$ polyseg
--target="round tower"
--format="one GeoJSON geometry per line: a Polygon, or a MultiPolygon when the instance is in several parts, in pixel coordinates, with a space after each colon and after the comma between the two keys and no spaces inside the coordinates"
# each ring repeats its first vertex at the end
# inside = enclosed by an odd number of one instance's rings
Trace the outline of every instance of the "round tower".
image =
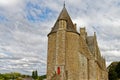
{"type": "Polygon", "coordinates": [[[47,67],[47,80],[51,80],[52,79],[57,78],[57,80],[67,80],[65,79],[77,80],[79,76],[78,73],[77,74],[79,68],[78,67],[78,63],[79,57],[78,59],[79,43],[79,33],[77,33],[76,28],[76,27],[73,23],[65,7],[66,6],[64,6],[54,26],[51,31],[48,35],[48,50],[47,67]]]}

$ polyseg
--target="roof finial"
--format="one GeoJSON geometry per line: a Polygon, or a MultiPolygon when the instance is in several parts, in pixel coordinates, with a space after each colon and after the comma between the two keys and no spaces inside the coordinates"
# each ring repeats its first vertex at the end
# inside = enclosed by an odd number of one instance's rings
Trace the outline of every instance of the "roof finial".
{"type": "Polygon", "coordinates": [[[65,6],[65,0],[64,2],[64,8],[65,6]]]}

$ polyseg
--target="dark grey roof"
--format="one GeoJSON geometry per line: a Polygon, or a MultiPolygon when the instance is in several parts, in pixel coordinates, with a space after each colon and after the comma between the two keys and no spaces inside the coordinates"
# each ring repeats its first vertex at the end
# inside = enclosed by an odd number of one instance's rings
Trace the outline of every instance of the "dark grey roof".
{"type": "Polygon", "coordinates": [[[59,20],[66,20],[67,22],[67,29],[66,30],[68,31],[77,32],[70,17],[65,7],[66,6],[64,6],[55,24],[50,33],[56,32],[57,31],[59,27],[59,22],[58,24],[59,20]]]}
{"type": "Polygon", "coordinates": [[[88,46],[91,52],[93,53],[94,49],[94,36],[88,36],[86,40],[88,46]]]}

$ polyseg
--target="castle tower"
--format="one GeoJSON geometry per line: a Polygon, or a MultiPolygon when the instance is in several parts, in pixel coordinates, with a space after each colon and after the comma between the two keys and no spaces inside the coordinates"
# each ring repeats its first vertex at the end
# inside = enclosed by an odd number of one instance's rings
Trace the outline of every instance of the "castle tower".
{"type": "Polygon", "coordinates": [[[85,27],[80,29],[80,33],[77,32],[76,28],[76,24],[73,24],[73,23],[64,5],[64,6],[56,22],[51,31],[48,35],[48,44],[47,69],[47,80],[108,80],[106,68],[105,64],[105,60],[102,58],[99,47],[98,46],[96,35],[94,32],[94,36],[88,36],[85,27]]]}
{"type": "Polygon", "coordinates": [[[79,43],[79,35],[76,30],[76,26],[73,23],[65,7],[66,6],[64,6],[54,26],[51,31],[48,35],[48,52],[47,69],[47,80],[50,80],[54,78],[54,79],[57,78],[57,80],[64,80],[68,79],[72,80],[76,80],[78,79],[76,75],[77,75],[78,67],[78,62],[77,64],[78,60],[77,62],[79,43]]]}

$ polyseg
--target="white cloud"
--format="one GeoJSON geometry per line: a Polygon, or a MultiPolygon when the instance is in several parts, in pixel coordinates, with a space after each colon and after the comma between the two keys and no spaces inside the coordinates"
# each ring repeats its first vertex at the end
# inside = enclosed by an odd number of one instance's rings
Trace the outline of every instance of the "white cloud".
{"type": "Polygon", "coordinates": [[[7,6],[8,7],[13,6],[18,4],[21,0],[0,0],[0,6],[4,6],[3,7],[7,6]]]}
{"type": "MultiPolygon", "coordinates": [[[[63,7],[63,4],[64,0],[63,1],[59,0],[54,1],[52,0],[0,0],[0,15],[4,17],[5,19],[6,20],[2,21],[0,16],[0,57],[0,67],[2,67],[0,71],[1,72],[14,71],[21,71],[19,72],[30,74],[31,70],[38,69],[40,74],[44,74],[46,70],[47,40],[47,35],[50,31],[54,24],[59,14],[59,13],[63,7]],[[27,13],[31,13],[31,15],[37,20],[34,22],[31,21],[27,18],[29,14],[27,13]],[[41,21],[44,17],[45,20],[41,21]],[[5,65],[10,65],[8,66],[5,65]]],[[[74,23],[77,23],[77,28],[85,26],[88,32],[88,36],[90,33],[90,35],[94,33],[94,31],[97,33],[98,43],[100,47],[102,55],[106,57],[107,62],[107,66],[110,62],[120,60],[119,54],[120,52],[120,43],[119,45],[120,37],[120,23],[120,18],[119,14],[120,9],[118,3],[120,3],[119,0],[108,0],[110,1],[104,0],[92,0],[94,1],[86,0],[76,0],[78,1],[72,0],[67,0],[66,3],[66,7],[74,23]]]]}
{"type": "Polygon", "coordinates": [[[0,58],[4,58],[9,56],[4,53],[0,53],[0,58]]]}

